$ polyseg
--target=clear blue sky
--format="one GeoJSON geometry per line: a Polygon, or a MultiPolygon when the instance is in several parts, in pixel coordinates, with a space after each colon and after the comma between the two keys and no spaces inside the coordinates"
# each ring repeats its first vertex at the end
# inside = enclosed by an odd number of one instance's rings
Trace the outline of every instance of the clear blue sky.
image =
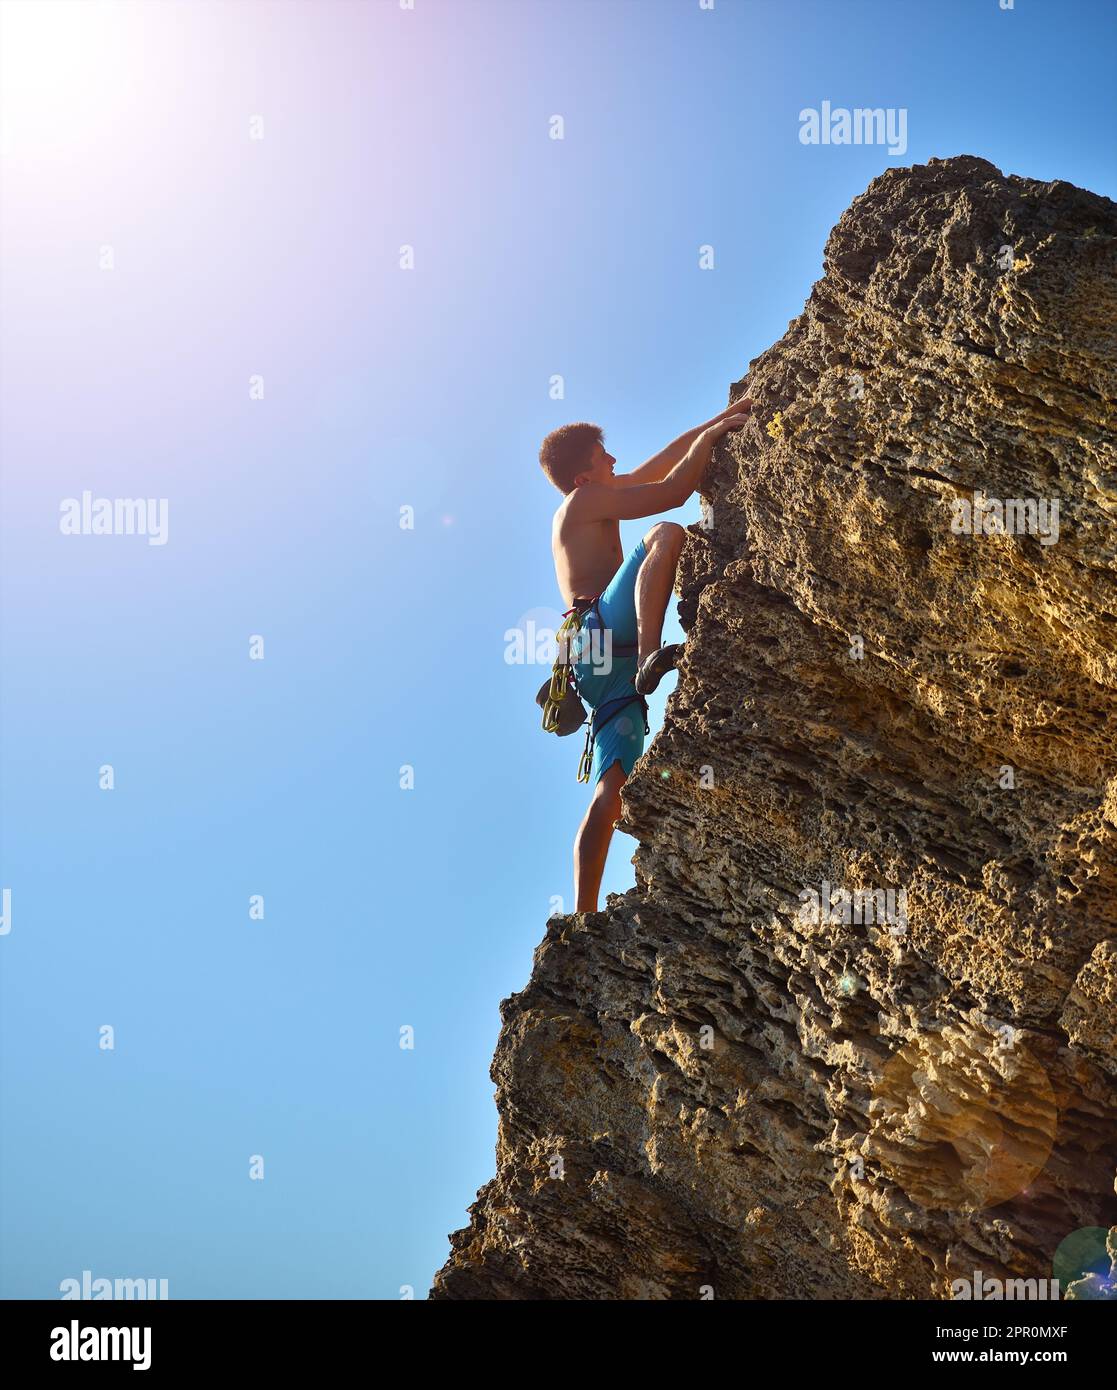
{"type": "MultiPolygon", "coordinates": [[[[505,631],[559,606],[548,548],[554,494],[536,464],[541,436],[565,420],[600,421],[623,471],[726,404],[728,386],[802,309],[835,219],[883,168],[969,152],[1019,175],[1063,179],[1115,196],[1117,8],[1065,0],[850,3],[668,0],[415,0],[415,10],[359,1],[2,5],[7,30],[2,223],[2,882],[12,893],[12,932],[1,937],[0,1292],[53,1298],[67,1276],[167,1277],[172,1297],[422,1297],[478,1187],[494,1173],[495,1115],[488,1076],[501,998],[524,985],[554,897],[570,902],[570,844],[588,793],[574,781],[579,741],[545,737],[532,698],[544,672],[505,663],[505,631]],[[908,151],[800,144],[798,111],[822,103],[907,109],[908,151]],[[82,494],[168,499],[169,540],[61,535],[60,500],[82,494]],[[714,246],[716,270],[698,270],[700,245],[714,246]],[[249,895],[264,895],[265,920],[249,920],[249,895]],[[250,635],[264,635],[264,661],[248,660],[250,635]],[[400,245],[415,246],[415,270],[399,269],[400,245]]],[[[605,887],[630,888],[632,840],[617,836],[605,887]]]]}

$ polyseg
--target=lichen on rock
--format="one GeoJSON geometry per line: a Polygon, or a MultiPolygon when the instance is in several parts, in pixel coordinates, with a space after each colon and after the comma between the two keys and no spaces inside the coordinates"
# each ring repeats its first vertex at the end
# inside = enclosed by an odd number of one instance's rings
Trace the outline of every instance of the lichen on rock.
{"type": "MultiPolygon", "coordinates": [[[[507,999],[493,1070],[499,1116],[496,1177],[481,1191],[430,1296],[441,1299],[944,1298],[976,1269],[996,1278],[1046,1279],[1075,1234],[1117,1225],[1117,449],[1117,204],[1068,184],[1005,176],[982,159],[961,157],[884,173],[846,211],[827,241],[824,271],[800,316],[729,392],[754,399],[754,424],[722,441],[702,488],[710,524],[693,528],[680,567],[680,618],[689,635],[664,725],[625,787],[623,828],[636,837],[636,887],[598,914],[551,919],[526,990],[507,999]]],[[[1071,1271],[1090,1298],[1117,1292],[1104,1270],[1071,1271]]]]}

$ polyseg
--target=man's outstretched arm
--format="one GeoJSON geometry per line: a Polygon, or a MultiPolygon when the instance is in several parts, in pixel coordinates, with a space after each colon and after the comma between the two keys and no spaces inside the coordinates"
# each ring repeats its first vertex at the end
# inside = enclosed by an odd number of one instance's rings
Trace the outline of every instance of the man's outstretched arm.
{"type": "Polygon", "coordinates": [[[665,479],[675,466],[686,456],[692,445],[702,432],[726,417],[740,412],[743,396],[709,420],[679,436],[663,450],[629,473],[614,476],[614,486],[628,487],[660,482],[665,479]]]}
{"type": "Polygon", "coordinates": [[[730,430],[739,428],[748,422],[751,401],[744,400],[736,402],[735,413],[722,415],[699,433],[683,458],[659,482],[624,488],[590,483],[579,487],[571,500],[569,515],[583,522],[601,519],[628,520],[650,516],[682,505],[700,484],[717,440],[730,430]]]}

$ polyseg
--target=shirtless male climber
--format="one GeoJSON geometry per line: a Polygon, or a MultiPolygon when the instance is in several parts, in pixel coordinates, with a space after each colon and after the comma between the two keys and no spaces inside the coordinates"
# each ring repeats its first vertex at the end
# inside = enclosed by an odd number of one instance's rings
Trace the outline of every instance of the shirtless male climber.
{"type": "Polygon", "coordinates": [[[614,475],[615,458],[604,449],[602,428],[588,423],[567,424],[548,434],[540,449],[540,461],[546,475],[565,495],[553,518],[552,547],[558,584],[564,603],[584,614],[582,632],[570,645],[578,696],[594,711],[593,795],[574,844],[575,912],[595,911],[609,846],[620,811],[621,789],[644,747],[646,697],[675,665],[681,646],[661,646],[662,627],[685,534],[678,522],[655,523],[626,558],[622,553],[619,522],[649,516],[681,506],[699,486],[718,438],[746,423],[752,402],[742,398],[702,425],[688,431],[630,474],[614,475]],[[612,640],[591,636],[599,615],[612,640]],[[611,648],[638,647],[636,655],[610,656],[611,648]]]}

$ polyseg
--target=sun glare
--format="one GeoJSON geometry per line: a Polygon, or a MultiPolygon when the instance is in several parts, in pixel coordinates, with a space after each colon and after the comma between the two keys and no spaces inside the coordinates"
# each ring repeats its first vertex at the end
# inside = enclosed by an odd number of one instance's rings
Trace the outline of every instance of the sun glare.
{"type": "Polygon", "coordinates": [[[5,133],[5,151],[81,140],[81,126],[117,103],[125,77],[126,43],[131,14],[130,5],[99,0],[0,0],[0,107],[5,133]]]}

